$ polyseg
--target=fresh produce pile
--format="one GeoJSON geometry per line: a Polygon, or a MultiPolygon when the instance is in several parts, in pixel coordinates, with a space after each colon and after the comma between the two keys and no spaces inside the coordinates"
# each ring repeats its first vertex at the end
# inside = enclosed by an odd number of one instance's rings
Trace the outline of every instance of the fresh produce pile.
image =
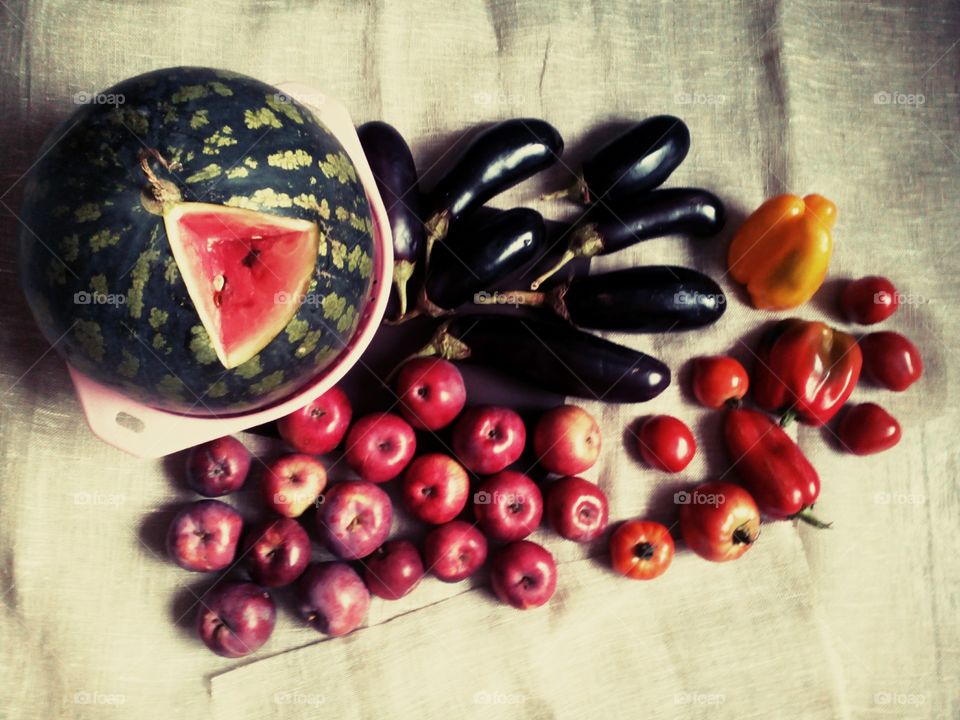
{"type": "MultiPolygon", "coordinates": [[[[270,637],[276,614],[272,591],[291,585],[302,619],[324,634],[339,637],[362,624],[373,596],[389,601],[405,597],[429,574],[446,583],[466,580],[486,565],[493,592],[504,603],[524,610],[548,603],[558,584],[557,566],[550,551],[526,538],[545,521],[558,536],[577,542],[605,541],[611,570],[628,578],[648,580],[667,572],[677,547],[670,527],[640,518],[624,519],[608,534],[609,506],[603,488],[579,476],[597,463],[602,446],[601,427],[586,410],[566,404],[542,413],[529,433],[523,418],[511,408],[468,404],[467,389],[453,359],[489,364],[552,391],[615,403],[652,400],[668,386],[671,371],[657,359],[586,332],[582,328],[659,332],[704,326],[721,318],[727,302],[718,284],[695,270],[661,265],[600,274],[557,278],[573,259],[616,251],[639,241],[670,234],[713,235],[724,225],[723,203],[705,189],[656,189],[686,157],[691,137],[681,120],[661,115],[637,124],[587,159],[575,186],[552,197],[573,197],[588,206],[578,221],[559,231],[570,239],[559,257],[550,255],[548,222],[531,209],[491,210],[482,203],[553,163],[564,147],[557,130],[541,120],[510,120],[481,131],[430,193],[420,194],[413,157],[399,133],[385,123],[368,123],[358,131],[385,199],[397,257],[390,319],[399,323],[419,314],[443,318],[431,342],[391,376],[398,407],[353,420],[350,399],[337,387],[276,424],[280,436],[293,452],[268,461],[257,459],[265,518],[248,527],[233,507],[217,499],[243,486],[254,459],[237,439],[223,438],[192,449],[187,461],[188,481],[205,498],[180,511],[168,530],[168,554],[184,569],[211,572],[245,566],[250,582],[222,578],[200,604],[197,633],[214,652],[234,658],[255,651],[270,637]],[[519,283],[530,288],[510,291],[517,304],[541,309],[544,318],[485,313],[490,296],[519,283]],[[430,528],[421,544],[390,534],[397,510],[430,528]],[[447,451],[417,454],[418,433],[432,433],[447,451]],[[327,468],[343,460],[355,477],[328,485],[327,468]],[[529,447],[545,480],[537,482],[519,461],[529,447]],[[327,559],[312,562],[316,544],[327,559]]],[[[731,465],[721,478],[676,494],[678,536],[689,550],[711,562],[736,560],[758,540],[762,521],[801,520],[823,529],[830,526],[811,513],[821,491],[819,474],[783,427],[795,420],[814,427],[832,423],[841,449],[867,455],[896,445],[901,427],[887,411],[872,402],[850,407],[833,423],[863,375],[874,385],[903,392],[923,374],[917,347],[895,332],[874,332],[859,338],[820,322],[791,317],[772,324],[756,349],[752,373],[730,355],[694,358],[690,391],[699,404],[724,413],[723,436],[731,465]]],[[[757,309],[796,309],[815,294],[828,272],[836,207],[824,197],[783,195],[766,201],[740,227],[729,244],[729,274],[744,286],[757,309]]],[[[697,452],[697,440],[683,419],[653,414],[635,432],[637,454],[648,467],[667,473],[683,472],[697,452]]],[[[896,311],[901,296],[888,279],[871,276],[847,283],[842,298],[843,319],[865,326],[885,321],[896,311]]]]}

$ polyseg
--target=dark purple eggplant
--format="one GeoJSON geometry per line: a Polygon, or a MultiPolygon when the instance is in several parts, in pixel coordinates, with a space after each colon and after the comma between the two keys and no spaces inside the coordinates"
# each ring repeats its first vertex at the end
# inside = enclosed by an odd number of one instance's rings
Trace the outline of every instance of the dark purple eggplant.
{"type": "Polygon", "coordinates": [[[393,237],[394,259],[393,279],[395,299],[391,298],[391,305],[396,305],[396,311],[389,314],[395,319],[407,312],[407,286],[414,273],[423,245],[424,232],[417,172],[410,149],[398,131],[389,124],[379,121],[367,122],[358,128],[358,135],[384,203],[393,237]]]}
{"type": "Polygon", "coordinates": [[[612,253],[648,239],[674,234],[687,234],[697,236],[714,235],[722,229],[726,218],[725,208],[721,200],[711,192],[697,188],[670,188],[650,192],[622,204],[594,206],[579,220],[571,233],[568,249],[554,266],[531,283],[530,290],[537,290],[542,283],[576,257],[590,257],[612,253]]]}
{"type": "Polygon", "coordinates": [[[443,314],[473,299],[479,293],[496,289],[504,282],[529,268],[544,248],[546,235],[543,217],[537,212],[527,208],[517,208],[500,212],[481,223],[463,223],[435,246],[420,297],[420,308],[434,316],[443,314]]]}
{"type": "Polygon", "coordinates": [[[426,222],[428,262],[433,243],[445,237],[451,225],[470,211],[483,205],[486,201],[553,164],[563,152],[563,141],[558,131],[547,122],[537,119],[513,119],[497,123],[477,134],[469,143],[450,169],[441,177],[426,198],[427,218],[426,222]]]}
{"type": "Polygon", "coordinates": [[[690,148],[690,131],[681,119],[667,115],[658,115],[631,126],[627,130],[600,148],[582,164],[582,174],[574,186],[550,197],[569,196],[588,204],[600,201],[609,202],[648,191],[660,186],[684,160],[690,148]]]}
{"type": "Polygon", "coordinates": [[[466,360],[495,367],[513,376],[518,376],[538,387],[561,394],[619,403],[643,402],[656,397],[670,384],[670,370],[662,362],[641,352],[611,342],[555,320],[533,320],[510,316],[482,315],[456,317],[443,324],[427,347],[419,355],[437,355],[452,360],[466,360]]]}
{"type": "Polygon", "coordinates": [[[720,286],[708,276],[690,268],[662,265],[632,268],[600,274],[579,276],[546,292],[509,292],[509,299],[512,304],[547,308],[579,327],[595,329],[635,332],[667,332],[702,327],[716,322],[725,312],[726,298],[720,286]]]}

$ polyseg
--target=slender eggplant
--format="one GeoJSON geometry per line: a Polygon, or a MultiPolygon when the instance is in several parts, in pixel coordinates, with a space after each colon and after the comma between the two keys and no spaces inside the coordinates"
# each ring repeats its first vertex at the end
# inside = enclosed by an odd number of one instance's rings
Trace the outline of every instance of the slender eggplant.
{"type": "Polygon", "coordinates": [[[424,232],[417,172],[410,149],[398,131],[387,123],[375,121],[359,126],[358,131],[360,142],[369,163],[385,206],[393,238],[394,258],[393,281],[396,311],[393,315],[402,316],[407,312],[407,286],[415,271],[423,245],[424,232]]]}
{"type": "Polygon", "coordinates": [[[656,397],[670,384],[670,369],[661,362],[646,354],[606,340],[555,320],[536,320],[498,315],[457,316],[443,324],[431,341],[418,355],[436,355],[453,360],[467,360],[495,367],[512,375],[522,377],[532,384],[556,393],[619,403],[643,402],[656,397]]]}
{"type": "MultiPolygon", "coordinates": [[[[726,299],[719,285],[709,277],[691,268],[661,265],[633,268],[594,275],[579,276],[546,292],[510,291],[504,297],[512,304],[547,308],[579,327],[634,332],[666,332],[702,327],[716,322],[726,310],[726,299]]],[[[476,298],[477,304],[490,304],[486,296],[476,298]]]]}
{"type": "Polygon", "coordinates": [[[571,234],[568,248],[556,265],[531,283],[530,290],[537,290],[542,283],[576,257],[591,257],[616,252],[644,240],[679,233],[701,236],[715,235],[724,225],[726,214],[722,201],[707,190],[696,188],[672,188],[653,191],[622,205],[600,205],[592,207],[577,223],[571,234]]]}
{"type": "Polygon", "coordinates": [[[570,197],[588,204],[599,201],[609,202],[648,191],[661,185],[684,160],[690,147],[690,133],[684,122],[675,116],[662,115],[651,117],[634,125],[599,149],[583,162],[581,175],[574,186],[547,197],[570,197]]]}
{"type": "Polygon", "coordinates": [[[537,119],[513,119],[494,124],[474,137],[454,164],[439,180],[426,198],[427,218],[425,225],[427,234],[426,255],[428,263],[433,243],[445,237],[451,225],[471,210],[480,206],[491,198],[553,164],[563,152],[563,141],[558,131],[547,122],[537,119]]]}
{"type": "Polygon", "coordinates": [[[546,234],[543,217],[537,212],[526,207],[498,212],[491,218],[468,229],[465,223],[454,230],[435,246],[420,297],[419,307],[432,316],[445,314],[478,296],[487,297],[483,292],[498,289],[501,284],[530,267],[544,247],[546,234]]]}

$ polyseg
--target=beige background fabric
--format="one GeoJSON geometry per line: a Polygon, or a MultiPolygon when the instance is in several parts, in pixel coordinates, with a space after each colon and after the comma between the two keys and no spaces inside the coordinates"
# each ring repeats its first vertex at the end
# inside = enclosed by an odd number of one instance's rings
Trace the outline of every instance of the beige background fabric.
{"type": "MultiPolygon", "coordinates": [[[[957,395],[958,238],[960,6],[949,1],[852,3],[791,0],[752,2],[274,2],[145,2],[1,0],[0,10],[0,468],[0,718],[200,717],[247,718],[522,717],[957,718],[960,668],[957,395]],[[662,397],[642,407],[583,403],[601,418],[606,442],[601,462],[588,474],[610,493],[612,517],[676,518],[672,492],[724,472],[716,415],[696,409],[682,390],[688,359],[727,350],[748,361],[760,326],[775,315],[753,311],[724,272],[725,244],[738,221],[768,194],[822,192],[840,207],[829,281],[801,316],[834,320],[838,280],[870,273],[887,273],[905,295],[905,305],[888,326],[908,334],[925,353],[924,380],[902,396],[860,386],[854,398],[879,401],[901,419],[905,438],[896,450],[866,459],[840,454],[827,430],[800,429],[799,440],[824,479],[818,512],[836,525],[824,533],[783,523],[765,527],[761,542],[737,564],[716,567],[681,551],[668,574],[651,584],[620,581],[605,568],[601,547],[579,548],[539,531],[560,562],[559,593],[548,608],[524,614],[497,605],[481,583],[447,586],[430,579],[401,603],[375,602],[365,627],[347,638],[328,641],[300,624],[282,601],[276,634],[258,654],[238,662],[218,659],[198,644],[184,615],[211,580],[186,574],[164,559],[160,539],[174,509],[191,497],[179,480],[179,460],[139,461],[95,440],[84,424],[63,364],[38,335],[17,287],[15,245],[22,178],[45,135],[74,109],[74,94],[94,92],[135,73],[177,64],[218,65],[271,82],[307,82],[342,100],[357,122],[385,118],[407,136],[422,170],[430,170],[463,131],[480,122],[521,115],[542,117],[557,125],[568,143],[562,164],[496,201],[501,207],[522,202],[560,219],[573,209],[535,199],[558,186],[611,125],[665,111],[687,120],[693,149],[669,184],[707,186],[729,203],[731,226],[716,240],[661,239],[593,263],[593,271],[646,262],[689,264],[721,280],[731,302],[719,325],[695,334],[617,338],[666,360],[679,378],[662,397]],[[695,427],[702,451],[681,477],[667,479],[640,466],[624,446],[624,427],[653,411],[678,414],[695,427]]],[[[484,375],[470,373],[472,397],[479,402],[510,395],[484,375]]],[[[245,435],[251,447],[269,454],[280,449],[269,440],[245,435]]],[[[368,369],[360,367],[353,383],[371,385],[368,369]]],[[[249,510],[256,490],[251,486],[238,501],[249,510]]]]}

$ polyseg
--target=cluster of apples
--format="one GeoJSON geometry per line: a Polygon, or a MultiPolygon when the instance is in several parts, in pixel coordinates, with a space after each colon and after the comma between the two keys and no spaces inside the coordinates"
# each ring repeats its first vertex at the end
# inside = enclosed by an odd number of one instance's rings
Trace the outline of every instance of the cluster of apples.
{"type": "Polygon", "coordinates": [[[172,521],[167,534],[168,555],[183,569],[212,573],[243,565],[251,581],[221,580],[201,601],[196,624],[198,635],[213,652],[229,657],[240,657],[260,648],[272,633],[276,612],[272,589],[293,585],[300,615],[321,633],[336,637],[350,632],[364,621],[373,595],[392,601],[408,595],[428,572],[444,582],[461,582],[474,574],[489,560],[490,583],[499,600],[520,609],[542,606],[554,595],[558,568],[550,551],[527,539],[545,516],[561,537],[584,543],[599,537],[608,525],[608,502],[600,487],[577,476],[595,464],[601,449],[601,432],[595,419],[582,408],[565,404],[541,415],[531,438],[536,461],[546,471],[561,477],[547,484],[545,492],[524,472],[508,469],[520,459],[528,442],[523,418],[511,408],[488,406],[465,407],[467,399],[462,373],[450,362],[436,358],[414,358],[403,365],[396,378],[397,412],[377,412],[354,420],[350,400],[338,386],[277,423],[279,434],[294,451],[264,464],[259,487],[269,519],[246,527],[238,511],[218,498],[243,487],[254,459],[241,441],[227,436],[196,447],[188,453],[186,467],[189,486],[206,497],[183,508],[172,521]],[[394,518],[394,503],[383,485],[396,479],[392,494],[408,515],[430,527],[420,547],[404,538],[389,539],[394,518]],[[417,429],[434,433],[449,427],[449,452],[417,453],[417,429]],[[323,459],[343,444],[342,458],[356,477],[329,484],[323,459]],[[335,559],[312,563],[311,534],[335,559]]]}

